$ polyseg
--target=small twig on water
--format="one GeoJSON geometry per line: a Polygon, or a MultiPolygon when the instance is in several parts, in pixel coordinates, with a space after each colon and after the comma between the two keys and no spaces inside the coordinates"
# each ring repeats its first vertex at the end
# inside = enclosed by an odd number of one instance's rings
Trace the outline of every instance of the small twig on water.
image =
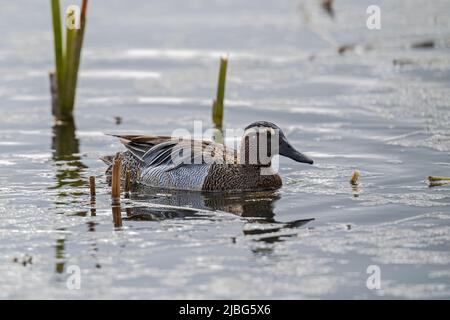
{"type": "Polygon", "coordinates": [[[450,181],[450,177],[442,176],[429,176],[428,179],[430,182],[443,181],[450,181]]]}
{"type": "Polygon", "coordinates": [[[89,181],[90,191],[91,199],[95,200],[96,194],[96,189],[95,176],[90,176],[89,181]]]}
{"type": "Polygon", "coordinates": [[[114,226],[117,228],[122,227],[122,222],[120,202],[120,198],[121,170],[121,156],[119,152],[114,158],[113,162],[111,187],[112,187],[111,195],[112,201],[112,211],[114,226]]]}
{"type": "Polygon", "coordinates": [[[358,180],[360,175],[360,172],[357,170],[355,170],[352,175],[351,180],[350,178],[350,182],[352,185],[356,185],[358,184],[358,180]]]}

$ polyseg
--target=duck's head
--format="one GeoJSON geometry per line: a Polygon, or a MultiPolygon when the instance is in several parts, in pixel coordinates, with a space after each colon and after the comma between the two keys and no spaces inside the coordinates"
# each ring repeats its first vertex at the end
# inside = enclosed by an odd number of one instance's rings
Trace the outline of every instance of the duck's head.
{"type": "Polygon", "coordinates": [[[244,132],[243,143],[244,150],[246,159],[246,164],[251,155],[256,155],[257,163],[262,164],[265,162],[261,160],[261,154],[266,155],[269,163],[272,156],[278,154],[289,158],[295,161],[303,163],[313,164],[313,160],[298,151],[290,144],[282,130],[276,125],[267,121],[257,121],[246,127],[244,132]]]}

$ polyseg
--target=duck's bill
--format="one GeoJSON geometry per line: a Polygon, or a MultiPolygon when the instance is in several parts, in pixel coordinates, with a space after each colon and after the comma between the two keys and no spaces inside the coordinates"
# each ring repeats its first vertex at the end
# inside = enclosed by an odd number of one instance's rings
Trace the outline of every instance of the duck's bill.
{"type": "Polygon", "coordinates": [[[295,161],[303,163],[312,164],[314,163],[312,159],[294,149],[291,145],[289,145],[285,147],[280,149],[280,155],[287,157],[295,161]]]}

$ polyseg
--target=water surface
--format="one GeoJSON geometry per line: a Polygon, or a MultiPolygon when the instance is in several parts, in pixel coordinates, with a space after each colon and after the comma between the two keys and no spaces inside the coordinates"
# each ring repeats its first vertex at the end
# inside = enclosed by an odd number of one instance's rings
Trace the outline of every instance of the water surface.
{"type": "Polygon", "coordinates": [[[428,175],[450,175],[450,40],[449,1],[379,1],[382,12],[382,30],[369,31],[366,27],[368,1],[337,1],[333,19],[313,1],[172,1],[165,3],[154,1],[97,1],[89,3],[89,13],[74,125],[55,126],[50,113],[48,71],[54,68],[49,4],[29,0],[1,5],[0,20],[0,208],[0,298],[318,298],[450,298],[450,185],[428,187],[428,175]],[[316,160],[312,167],[281,158],[282,189],[276,192],[221,196],[159,190],[139,190],[122,202],[123,227],[114,227],[109,193],[100,156],[124,149],[119,142],[103,133],[169,134],[178,127],[191,130],[196,119],[210,125],[211,99],[215,93],[219,56],[224,53],[230,54],[225,121],[226,128],[242,128],[255,120],[269,120],[278,124],[296,147],[316,160]],[[366,285],[368,265],[381,267],[381,290],[369,290],[366,285]],[[81,267],[81,290],[68,290],[66,285],[70,265],[81,267]],[[98,194],[95,208],[91,206],[87,182],[89,175],[96,175],[98,194]],[[355,169],[362,173],[357,187],[348,184],[355,169]],[[433,40],[433,48],[413,48],[411,44],[433,40]]]}

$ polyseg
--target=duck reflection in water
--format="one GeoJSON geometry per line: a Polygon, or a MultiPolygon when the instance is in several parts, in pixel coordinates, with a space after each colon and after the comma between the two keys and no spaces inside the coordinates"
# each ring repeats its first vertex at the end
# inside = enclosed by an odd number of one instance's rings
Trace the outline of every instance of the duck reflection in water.
{"type": "MultiPolygon", "coordinates": [[[[64,122],[53,125],[53,132],[51,149],[53,150],[53,158],[56,168],[56,185],[50,189],[62,189],[66,187],[81,187],[86,185],[86,182],[82,179],[81,174],[87,167],[81,162],[81,158],[79,155],[79,140],[76,135],[76,128],[73,120],[68,120],[64,122]]],[[[65,194],[62,190],[60,195],[64,196],[65,194]]]]}
{"type": "Polygon", "coordinates": [[[220,211],[230,213],[241,217],[253,227],[243,230],[244,235],[253,237],[257,236],[256,240],[272,243],[279,241],[283,241],[282,238],[290,235],[264,237],[263,235],[274,234],[285,229],[289,229],[298,228],[315,219],[304,219],[287,222],[283,222],[275,220],[274,204],[280,197],[277,191],[265,191],[241,193],[237,194],[209,193],[157,189],[139,186],[130,194],[130,200],[146,202],[151,202],[153,207],[143,206],[133,206],[126,209],[127,215],[126,220],[131,220],[158,221],[168,219],[214,219],[213,214],[209,215],[207,211],[220,211]],[[161,205],[155,207],[154,204],[161,205]]]}

